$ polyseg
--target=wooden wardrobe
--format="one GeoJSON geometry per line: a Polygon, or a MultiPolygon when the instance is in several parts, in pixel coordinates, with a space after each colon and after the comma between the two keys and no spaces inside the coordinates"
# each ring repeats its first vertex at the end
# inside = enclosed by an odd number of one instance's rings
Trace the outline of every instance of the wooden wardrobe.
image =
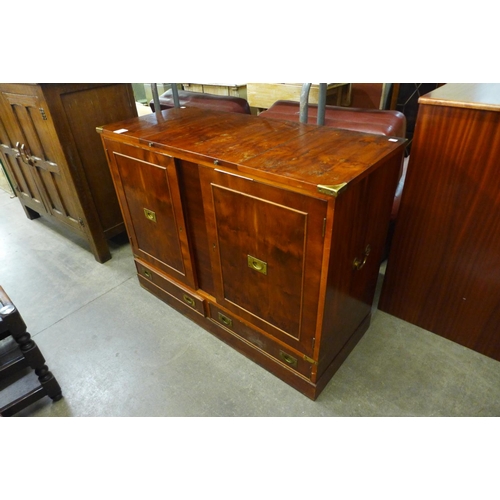
{"type": "Polygon", "coordinates": [[[0,154],[17,196],[28,218],[49,217],[85,238],[96,260],[103,263],[111,257],[107,240],[125,230],[119,206],[104,152],[94,128],[101,124],[138,116],[131,84],[12,84],[0,83],[0,154]]]}

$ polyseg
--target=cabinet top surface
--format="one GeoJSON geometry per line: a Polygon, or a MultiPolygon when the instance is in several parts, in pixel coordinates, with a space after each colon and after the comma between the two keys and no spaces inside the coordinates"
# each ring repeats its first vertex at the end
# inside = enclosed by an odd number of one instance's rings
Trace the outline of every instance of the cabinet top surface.
{"type": "Polygon", "coordinates": [[[449,83],[423,96],[419,100],[420,104],[455,107],[468,108],[483,110],[500,111],[500,83],[449,83]]]}
{"type": "Polygon", "coordinates": [[[241,114],[203,110],[195,108],[175,108],[162,112],[161,117],[154,113],[130,120],[101,127],[103,136],[116,141],[152,147],[167,154],[210,164],[216,162],[219,166],[237,170],[248,175],[255,173],[264,177],[306,189],[320,185],[333,185],[348,183],[366,172],[384,158],[402,149],[406,141],[402,139],[317,126],[241,114]]]}

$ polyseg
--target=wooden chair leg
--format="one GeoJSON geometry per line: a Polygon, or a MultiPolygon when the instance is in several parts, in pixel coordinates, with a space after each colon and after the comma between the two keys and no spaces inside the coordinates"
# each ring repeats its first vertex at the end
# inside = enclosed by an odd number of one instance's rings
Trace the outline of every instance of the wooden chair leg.
{"type": "Polygon", "coordinates": [[[22,335],[13,337],[18,344],[27,362],[32,369],[34,369],[42,386],[46,389],[47,394],[54,401],[59,401],[62,397],[62,392],[58,383],[50,371],[45,363],[45,360],[40,350],[29,333],[26,330],[22,335]]]}

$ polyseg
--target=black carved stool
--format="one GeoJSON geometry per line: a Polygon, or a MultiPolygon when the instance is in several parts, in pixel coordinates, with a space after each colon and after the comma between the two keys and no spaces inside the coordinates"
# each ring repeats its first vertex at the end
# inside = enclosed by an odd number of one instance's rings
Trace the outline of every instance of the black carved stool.
{"type": "Polygon", "coordinates": [[[0,363],[0,382],[12,376],[29,367],[34,370],[40,382],[39,386],[4,406],[0,408],[0,416],[5,417],[11,416],[45,396],[49,396],[54,402],[62,398],[61,388],[45,363],[45,360],[40,350],[28,332],[25,324],[18,310],[0,286],[0,351],[4,350],[9,351],[2,357],[6,360],[0,363]],[[15,350],[10,347],[14,343],[15,350]],[[13,342],[8,342],[9,337],[13,342]]]}

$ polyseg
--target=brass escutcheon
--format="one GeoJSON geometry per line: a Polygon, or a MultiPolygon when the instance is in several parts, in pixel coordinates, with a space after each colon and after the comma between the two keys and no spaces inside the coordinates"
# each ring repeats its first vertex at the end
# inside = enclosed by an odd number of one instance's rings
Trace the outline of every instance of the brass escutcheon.
{"type": "Polygon", "coordinates": [[[144,213],[146,218],[151,221],[156,222],[156,216],[155,212],[148,209],[144,208],[144,213]]]}
{"type": "Polygon", "coordinates": [[[257,271],[265,275],[267,275],[267,263],[257,258],[250,255],[249,254],[247,258],[248,262],[248,267],[257,271]]]}

